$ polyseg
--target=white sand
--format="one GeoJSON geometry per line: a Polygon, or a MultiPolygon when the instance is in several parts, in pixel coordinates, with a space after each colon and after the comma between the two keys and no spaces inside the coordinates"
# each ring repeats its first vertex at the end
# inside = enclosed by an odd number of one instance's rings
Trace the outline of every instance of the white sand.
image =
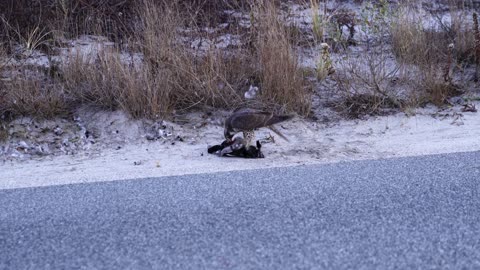
{"type": "MultiPolygon", "coordinates": [[[[277,137],[275,143],[264,144],[263,149],[266,159],[221,158],[207,153],[207,145],[221,143],[223,131],[221,126],[212,124],[199,128],[185,128],[181,132],[187,138],[185,142],[177,142],[173,145],[160,141],[148,142],[143,137],[127,144],[120,150],[106,149],[97,154],[85,152],[74,156],[58,156],[26,161],[8,161],[0,165],[0,189],[5,189],[117,180],[239,170],[359,160],[471,151],[480,151],[480,113],[460,112],[460,106],[440,112],[433,108],[417,110],[416,115],[409,117],[402,113],[391,116],[370,118],[369,120],[343,121],[328,126],[308,121],[297,119],[277,127],[290,139],[289,143],[277,137]]],[[[268,135],[269,129],[257,132],[258,139],[268,135]]]]}

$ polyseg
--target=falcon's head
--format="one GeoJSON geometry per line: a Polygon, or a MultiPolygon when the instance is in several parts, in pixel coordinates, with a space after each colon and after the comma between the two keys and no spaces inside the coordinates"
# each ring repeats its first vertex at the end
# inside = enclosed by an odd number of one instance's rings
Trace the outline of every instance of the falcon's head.
{"type": "Polygon", "coordinates": [[[224,131],[224,136],[227,142],[232,142],[233,136],[236,135],[232,132],[229,132],[231,131],[227,128],[225,128],[224,131]]]}

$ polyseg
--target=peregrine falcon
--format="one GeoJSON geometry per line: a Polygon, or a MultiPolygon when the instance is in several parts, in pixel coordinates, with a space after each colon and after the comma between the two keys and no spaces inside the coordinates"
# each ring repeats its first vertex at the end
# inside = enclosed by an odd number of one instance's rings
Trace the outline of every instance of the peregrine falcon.
{"type": "Polygon", "coordinates": [[[287,140],[283,135],[272,126],[273,125],[293,118],[293,115],[276,115],[270,112],[259,110],[247,108],[240,108],[233,112],[231,116],[226,119],[224,129],[224,135],[226,140],[231,141],[234,135],[239,132],[243,132],[245,142],[245,146],[248,147],[255,141],[254,129],[265,127],[269,127],[273,131],[283,138],[287,140]]]}

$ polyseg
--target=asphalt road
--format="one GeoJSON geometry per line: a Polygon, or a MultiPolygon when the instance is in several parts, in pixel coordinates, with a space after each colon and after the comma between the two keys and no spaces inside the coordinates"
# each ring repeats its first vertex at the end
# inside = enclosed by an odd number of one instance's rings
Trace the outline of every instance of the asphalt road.
{"type": "Polygon", "coordinates": [[[212,174],[21,189],[0,191],[0,269],[351,269],[480,269],[480,152],[396,159],[212,174]]]}

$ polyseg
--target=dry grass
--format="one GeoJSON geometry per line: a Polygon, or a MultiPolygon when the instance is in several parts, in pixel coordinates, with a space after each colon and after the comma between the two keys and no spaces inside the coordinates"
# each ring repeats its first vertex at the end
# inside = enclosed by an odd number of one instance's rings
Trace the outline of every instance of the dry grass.
{"type": "Polygon", "coordinates": [[[265,100],[284,105],[287,110],[295,111],[301,114],[305,115],[310,111],[311,101],[307,82],[299,66],[298,59],[294,50],[294,42],[290,37],[294,36],[288,32],[291,29],[285,27],[284,24],[277,15],[277,7],[274,1],[264,1],[254,6],[254,11],[257,15],[257,34],[256,44],[262,90],[262,96],[265,100]]]}
{"type": "Polygon", "coordinates": [[[183,49],[175,43],[176,27],[179,23],[175,13],[171,10],[161,10],[151,2],[145,1],[139,12],[142,16],[137,30],[138,34],[134,37],[141,45],[139,49],[144,53],[144,63],[135,63],[134,60],[128,61],[122,58],[121,51],[108,52],[104,51],[95,56],[89,57],[80,54],[71,56],[69,61],[63,68],[64,83],[69,94],[81,104],[91,104],[112,110],[120,108],[127,111],[134,117],[140,117],[157,118],[162,117],[172,111],[174,104],[173,97],[175,72],[170,69],[171,58],[183,49]]]}
{"type": "Polygon", "coordinates": [[[213,47],[203,54],[193,50],[178,40],[178,32],[179,26],[186,25],[178,6],[171,4],[158,4],[145,0],[142,6],[138,6],[139,21],[135,35],[131,37],[133,41],[131,47],[141,52],[143,59],[140,63],[127,63],[121,56],[122,52],[117,50],[112,53],[102,52],[93,58],[86,57],[82,55],[71,55],[70,60],[63,68],[63,78],[69,95],[83,104],[92,104],[107,109],[115,109],[120,108],[127,111],[134,117],[160,118],[170,114],[173,110],[178,111],[211,106],[218,108],[230,108],[239,105],[241,101],[239,90],[248,78],[252,76],[254,70],[251,66],[252,58],[240,50],[229,54],[213,47]]]}
{"type": "MultiPolygon", "coordinates": [[[[113,6],[110,11],[103,10],[113,2],[105,0],[95,3],[87,1],[74,5],[70,2],[60,0],[52,3],[55,7],[47,19],[49,35],[42,38],[42,44],[47,44],[52,39],[83,33],[113,33],[118,37],[123,34],[123,43],[128,45],[128,52],[119,46],[110,51],[102,51],[88,55],[71,53],[68,60],[48,68],[42,78],[41,73],[29,77],[30,68],[24,66],[25,76],[17,76],[8,84],[3,85],[2,91],[7,92],[0,112],[15,115],[27,114],[48,117],[73,109],[70,105],[88,104],[111,110],[122,109],[129,112],[133,117],[162,118],[174,112],[211,107],[228,109],[244,104],[243,93],[250,82],[258,82],[262,90],[260,99],[267,105],[305,114],[310,110],[310,98],[303,75],[300,70],[293,46],[294,36],[278,17],[275,1],[266,1],[254,6],[255,21],[253,45],[258,49],[254,52],[241,46],[235,49],[222,49],[212,46],[202,50],[191,48],[189,43],[195,38],[214,41],[216,36],[201,30],[207,19],[202,14],[210,8],[241,6],[243,1],[220,1],[187,6],[186,1],[164,1],[144,0],[132,6],[113,6]],[[114,16],[126,16],[128,27],[118,24],[114,16]],[[140,61],[134,62],[125,59],[138,52],[140,61]],[[89,18],[95,18],[98,29],[93,29],[89,18]],[[188,29],[192,35],[185,35],[182,29],[188,29]]],[[[21,38],[24,33],[11,27],[9,34],[15,33],[21,38]]]]}
{"type": "MultiPolygon", "coordinates": [[[[0,10],[9,12],[0,13],[4,19],[17,27],[23,34],[34,26],[43,26],[47,32],[51,32],[53,36],[71,38],[83,34],[105,34],[110,40],[120,41],[134,33],[138,8],[142,5],[142,1],[106,0],[84,0],[80,1],[60,0],[19,0],[0,1],[0,10]]],[[[153,0],[156,4],[174,3],[180,7],[194,22],[206,25],[222,22],[224,18],[222,11],[226,9],[240,8],[245,10],[249,5],[248,0],[178,0],[174,1],[162,0],[153,0]]],[[[4,38],[9,35],[8,29],[0,29],[0,37],[4,38]]]]}
{"type": "Polygon", "coordinates": [[[474,47],[474,36],[470,27],[470,19],[467,11],[459,10],[452,6],[450,11],[451,23],[445,23],[443,17],[433,14],[439,27],[430,29],[426,29],[421,22],[422,19],[417,12],[408,6],[404,6],[399,9],[397,18],[392,24],[392,44],[393,51],[398,59],[405,63],[417,64],[430,61],[427,59],[432,59],[432,61],[443,61],[448,52],[448,45],[453,43],[455,50],[455,57],[460,62],[464,62],[473,63],[474,59],[473,49],[474,47]]]}
{"type": "Polygon", "coordinates": [[[46,117],[52,117],[60,115],[64,115],[69,112],[69,102],[66,96],[62,85],[50,78],[46,78],[43,70],[39,69],[18,69],[9,65],[12,60],[7,54],[4,46],[0,43],[0,122],[6,121],[13,116],[20,115],[28,115],[46,117]]]}
{"type": "Polygon", "coordinates": [[[472,17],[473,21],[473,25],[474,41],[475,42],[474,47],[475,69],[476,67],[475,74],[475,79],[477,82],[479,78],[480,64],[480,31],[478,15],[475,11],[472,17]]]}
{"type": "Polygon", "coordinates": [[[73,56],[70,61],[63,69],[64,84],[69,95],[74,99],[79,101],[78,104],[90,104],[112,110],[121,108],[128,112],[135,117],[140,117],[157,118],[164,115],[171,110],[168,85],[165,85],[168,80],[168,75],[159,71],[154,74],[147,73],[147,70],[124,63],[118,54],[110,53],[102,53],[93,62],[80,56],[73,56]]]}
{"type": "Polygon", "coordinates": [[[472,62],[474,58],[473,49],[474,37],[467,21],[466,13],[452,5],[451,8],[451,24],[447,24],[443,23],[440,17],[436,19],[440,26],[436,29],[426,29],[420,22],[420,16],[407,6],[401,8],[397,17],[392,26],[392,45],[394,54],[401,64],[412,66],[417,70],[416,75],[411,78],[415,81],[417,91],[421,91],[420,96],[424,96],[424,100],[434,103],[438,105],[444,104],[449,97],[460,94],[461,85],[452,81],[452,77],[459,73],[462,68],[472,62]]]}
{"type": "MultiPolygon", "coordinates": [[[[69,60],[42,71],[27,65],[0,65],[0,75],[7,79],[0,81],[0,117],[22,115],[49,117],[66,114],[77,105],[88,104],[111,110],[120,109],[128,111],[133,117],[159,119],[180,111],[197,110],[209,107],[229,109],[246,104],[243,95],[249,83],[253,83],[260,87],[259,100],[262,106],[306,115],[311,111],[312,87],[310,80],[300,67],[296,50],[299,40],[312,38],[291,25],[287,27],[279,14],[279,0],[250,1],[234,0],[203,1],[199,0],[168,1],[164,0],[122,1],[112,0],[92,1],[40,0],[30,4],[25,0],[0,4],[12,12],[3,16],[4,26],[0,31],[0,35],[5,42],[1,44],[0,58],[23,57],[14,45],[21,43],[28,51],[39,49],[50,54],[50,48],[61,45],[66,38],[74,38],[82,34],[102,35],[115,42],[115,49],[89,55],[71,54],[69,60]],[[226,21],[224,9],[250,10],[250,29],[241,28],[230,21],[223,33],[213,33],[205,30],[205,26],[214,26],[226,21]],[[217,36],[226,32],[239,38],[245,44],[232,48],[218,48],[212,45],[198,49],[191,46],[192,41],[200,39],[213,45],[217,36]],[[47,11],[37,16],[30,16],[41,7],[47,11]]],[[[410,97],[399,97],[398,88],[392,87],[392,81],[397,79],[399,66],[391,60],[392,52],[403,68],[413,68],[416,96],[441,105],[447,97],[459,93],[453,79],[460,69],[475,62],[474,45],[475,36],[465,21],[471,20],[471,16],[465,17],[457,5],[452,5],[452,23],[433,30],[425,30],[405,6],[397,15],[389,28],[386,1],[379,1],[385,5],[371,5],[380,11],[369,10],[371,20],[364,26],[373,28],[369,33],[381,32],[374,43],[364,44],[365,51],[359,56],[348,58],[342,62],[343,71],[335,75],[336,80],[345,95],[345,106],[355,111],[375,112],[385,107],[401,108],[410,97]],[[449,43],[454,43],[454,51],[449,51],[449,43]]],[[[325,38],[323,24],[332,18],[328,18],[323,22],[318,20],[312,31],[317,33],[317,43],[325,38]]],[[[314,7],[324,1],[305,1],[314,7]]],[[[352,25],[358,21],[351,17],[352,25]]],[[[351,30],[351,34],[360,35],[351,30]]]]}
{"type": "MultiPolygon", "coordinates": [[[[162,93],[164,100],[168,100],[171,107],[177,110],[183,110],[205,106],[211,106],[219,108],[227,108],[237,105],[241,99],[238,90],[244,82],[253,72],[249,57],[244,51],[239,49],[233,52],[226,52],[211,46],[205,51],[196,51],[179,41],[178,26],[186,24],[179,6],[171,4],[156,5],[146,0],[142,10],[138,12],[142,15],[140,36],[138,37],[142,52],[145,58],[143,63],[147,73],[152,75],[151,80],[162,80],[164,84],[162,93]]],[[[198,32],[198,28],[192,28],[198,32]]],[[[208,35],[205,39],[209,39],[208,35]]]]}
{"type": "Polygon", "coordinates": [[[2,82],[2,88],[5,93],[3,97],[4,104],[0,109],[0,115],[29,115],[49,118],[60,115],[66,115],[69,111],[69,104],[64,91],[62,85],[33,78],[36,76],[27,72],[16,76],[10,81],[2,82]]]}

